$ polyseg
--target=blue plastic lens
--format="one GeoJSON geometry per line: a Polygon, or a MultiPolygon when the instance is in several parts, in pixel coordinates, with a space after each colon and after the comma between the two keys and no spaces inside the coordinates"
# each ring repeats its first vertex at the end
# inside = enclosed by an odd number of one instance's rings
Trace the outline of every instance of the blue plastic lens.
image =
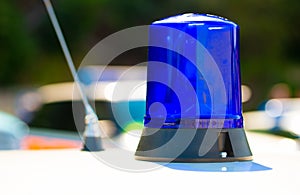
{"type": "Polygon", "coordinates": [[[243,128],[243,123],[241,101],[240,72],[239,55],[239,27],[234,23],[226,19],[216,16],[200,14],[184,14],[157,21],[151,24],[149,34],[149,39],[147,87],[146,112],[144,123],[145,127],[166,128],[243,128]]]}

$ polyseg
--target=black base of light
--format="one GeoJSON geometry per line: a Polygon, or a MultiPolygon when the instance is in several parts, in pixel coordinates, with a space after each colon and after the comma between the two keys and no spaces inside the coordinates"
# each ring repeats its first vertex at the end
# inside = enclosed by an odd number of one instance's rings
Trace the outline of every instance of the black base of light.
{"type": "Polygon", "coordinates": [[[240,128],[234,129],[157,129],[145,127],[135,155],[137,160],[155,161],[174,162],[219,162],[242,161],[248,161],[252,160],[252,154],[248,144],[244,129],[240,128]]]}
{"type": "Polygon", "coordinates": [[[104,150],[102,146],[102,144],[101,137],[84,137],[84,144],[82,150],[83,151],[89,151],[91,152],[96,151],[100,151],[104,150]]]}

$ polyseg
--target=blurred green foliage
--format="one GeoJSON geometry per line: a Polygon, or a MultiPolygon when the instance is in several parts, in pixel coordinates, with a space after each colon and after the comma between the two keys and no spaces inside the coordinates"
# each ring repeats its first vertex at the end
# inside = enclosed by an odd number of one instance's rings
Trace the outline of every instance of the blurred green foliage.
{"type": "MultiPolygon", "coordinates": [[[[133,26],[150,24],[152,21],[173,15],[190,12],[207,13],[223,16],[239,24],[241,29],[241,52],[242,82],[249,85],[254,93],[252,100],[248,103],[248,107],[253,107],[268,96],[268,91],[272,85],[281,82],[289,84],[294,94],[300,89],[300,12],[300,0],[268,0],[264,1],[256,0],[184,0],[91,0],[53,0],[52,2],[63,30],[75,62],[78,65],[86,53],[99,41],[110,34],[122,29],[133,26]]],[[[70,74],[43,4],[42,0],[29,0],[25,1],[9,0],[1,0],[0,15],[0,86],[23,84],[35,85],[71,80],[70,74]]],[[[130,56],[125,63],[133,63],[137,61],[130,56]]]]}

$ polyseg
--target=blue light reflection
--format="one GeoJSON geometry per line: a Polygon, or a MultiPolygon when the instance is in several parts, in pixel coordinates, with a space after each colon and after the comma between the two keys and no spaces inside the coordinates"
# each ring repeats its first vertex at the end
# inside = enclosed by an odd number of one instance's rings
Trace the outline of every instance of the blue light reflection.
{"type": "Polygon", "coordinates": [[[210,172],[244,172],[261,171],[265,171],[272,170],[272,168],[253,162],[249,161],[245,161],[247,162],[230,162],[210,163],[176,163],[160,164],[168,168],[177,170],[188,171],[210,172]]]}

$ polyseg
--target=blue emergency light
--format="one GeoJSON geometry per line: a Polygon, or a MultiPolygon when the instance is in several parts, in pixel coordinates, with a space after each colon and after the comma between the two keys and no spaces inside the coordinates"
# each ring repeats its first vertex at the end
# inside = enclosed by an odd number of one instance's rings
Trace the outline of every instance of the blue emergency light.
{"type": "Polygon", "coordinates": [[[240,66],[239,57],[239,29],[238,25],[226,19],[216,16],[204,14],[184,14],[157,21],[151,24],[149,30],[149,39],[147,85],[146,112],[144,119],[144,129],[136,153],[136,159],[154,161],[203,162],[234,161],[252,160],[252,156],[243,127],[243,121],[241,99],[240,66]]]}

